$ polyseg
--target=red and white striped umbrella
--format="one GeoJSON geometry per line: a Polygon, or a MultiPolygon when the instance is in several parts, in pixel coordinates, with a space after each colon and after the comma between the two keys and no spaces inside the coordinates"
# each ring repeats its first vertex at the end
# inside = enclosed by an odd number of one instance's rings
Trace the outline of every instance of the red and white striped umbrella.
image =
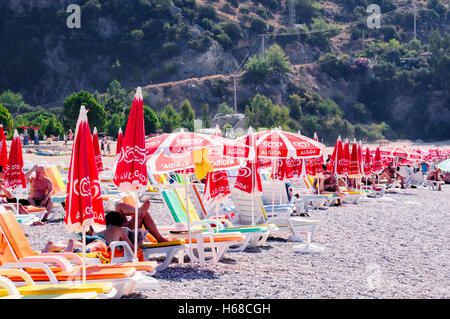
{"type": "Polygon", "coordinates": [[[372,171],[377,174],[381,172],[384,168],[384,162],[382,158],[380,149],[378,146],[377,149],[376,148],[372,167],[372,171]]]}
{"type": "Polygon", "coordinates": [[[348,142],[346,140],[343,147],[343,153],[344,155],[342,159],[343,171],[346,176],[348,176],[349,172],[350,158],[351,158],[350,151],[350,147],[348,142]]]}
{"type": "MultiPolygon", "coordinates": [[[[64,217],[64,222],[68,231],[79,233],[83,232],[83,259],[85,255],[85,233],[91,225],[95,233],[106,229],[100,182],[98,176],[95,160],[94,148],[87,117],[87,112],[84,106],[81,106],[75,133],[75,140],[73,144],[68,179],[66,203],[66,213],[64,217]]],[[[85,279],[85,267],[83,267],[83,282],[85,279]]]]}
{"type": "Polygon", "coordinates": [[[364,174],[365,176],[369,176],[373,171],[372,164],[372,156],[369,147],[366,148],[366,149],[364,161],[364,174]]]}
{"type": "Polygon", "coordinates": [[[3,126],[4,125],[0,124],[0,166],[1,166],[5,169],[8,162],[8,158],[7,149],[6,139],[4,131],[3,126]]]}
{"type": "MultiPolygon", "coordinates": [[[[308,175],[316,176],[320,174],[323,174],[323,166],[322,168],[323,161],[323,157],[321,154],[320,156],[308,159],[308,161],[306,167],[306,171],[308,175]]],[[[314,135],[314,139],[317,143],[318,141],[318,137],[316,133],[314,135]]]]}
{"type": "MultiPolygon", "coordinates": [[[[324,145],[312,139],[299,134],[284,131],[276,129],[254,133],[256,153],[258,158],[311,158],[323,155],[324,145]]],[[[239,140],[247,138],[245,136],[239,140]]]]}
{"type": "Polygon", "coordinates": [[[141,87],[138,87],[135,94],[129,116],[122,149],[116,160],[117,165],[113,182],[121,191],[130,191],[135,192],[139,191],[147,186],[148,180],[146,161],[145,134],[143,107],[143,99],[141,87]]]}
{"type": "Polygon", "coordinates": [[[393,158],[397,157],[401,157],[405,158],[409,160],[419,160],[419,162],[422,158],[422,155],[416,152],[417,151],[410,150],[405,147],[400,146],[397,146],[393,147],[387,147],[380,149],[381,156],[385,156],[393,158]]]}
{"type": "Polygon", "coordinates": [[[333,173],[333,174],[337,176],[341,176],[346,175],[347,171],[346,160],[342,143],[340,135],[335,144],[332,155],[331,155],[330,159],[327,164],[327,170],[333,173]]]}
{"type": "Polygon", "coordinates": [[[96,163],[98,173],[102,172],[103,171],[102,156],[101,156],[99,143],[98,134],[96,127],[94,127],[94,129],[92,137],[94,149],[94,151],[96,163]]]}
{"type": "Polygon", "coordinates": [[[123,142],[123,135],[122,130],[123,129],[119,128],[117,140],[116,149],[116,154],[120,154],[122,148],[123,142]]]}
{"type": "Polygon", "coordinates": [[[24,172],[23,161],[22,148],[20,138],[17,130],[15,130],[13,139],[11,145],[8,161],[5,169],[4,178],[4,186],[11,189],[13,191],[22,191],[27,188],[25,176],[24,172]]]}
{"type": "Polygon", "coordinates": [[[355,140],[355,142],[352,145],[351,157],[350,158],[349,167],[348,176],[353,178],[355,177],[359,177],[361,173],[360,170],[359,160],[358,151],[358,145],[355,140]]]}
{"type": "Polygon", "coordinates": [[[80,233],[91,225],[96,233],[105,229],[103,202],[101,194],[101,188],[95,160],[94,146],[92,140],[87,117],[87,112],[84,106],[81,106],[80,112],[75,133],[75,138],[73,146],[68,178],[66,208],[66,213],[64,219],[67,230],[80,233]]]}
{"type": "Polygon", "coordinates": [[[208,202],[211,201],[220,202],[227,198],[230,193],[230,188],[226,171],[221,170],[214,172],[209,172],[206,177],[205,190],[203,197],[204,200],[208,202]]]}

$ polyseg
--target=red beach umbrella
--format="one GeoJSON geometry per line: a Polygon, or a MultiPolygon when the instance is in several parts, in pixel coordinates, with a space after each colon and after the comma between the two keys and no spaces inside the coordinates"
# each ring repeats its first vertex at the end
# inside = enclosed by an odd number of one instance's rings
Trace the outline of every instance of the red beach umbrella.
{"type": "Polygon", "coordinates": [[[94,127],[94,129],[92,137],[94,149],[95,159],[96,160],[97,172],[99,173],[103,171],[102,157],[101,156],[99,143],[98,134],[96,127],[94,127]]]}
{"type": "Polygon", "coordinates": [[[373,172],[372,165],[372,158],[369,147],[367,147],[366,150],[365,154],[364,167],[364,173],[367,177],[369,175],[373,172]]]}
{"type": "MultiPolygon", "coordinates": [[[[85,255],[85,232],[91,225],[96,233],[106,229],[100,183],[95,160],[94,147],[87,118],[87,112],[84,106],[81,106],[80,113],[77,123],[70,164],[68,179],[66,206],[66,213],[64,217],[64,222],[67,230],[83,234],[83,258],[85,255]]],[[[83,270],[83,280],[85,280],[85,267],[83,270]]]]}
{"type": "Polygon", "coordinates": [[[372,171],[377,174],[381,172],[383,170],[384,166],[383,161],[381,155],[380,149],[378,146],[376,150],[375,149],[375,154],[372,167],[372,171]]]}
{"type": "Polygon", "coordinates": [[[5,169],[8,162],[7,147],[6,143],[6,139],[4,131],[3,126],[4,125],[0,124],[0,166],[4,167],[5,169]]]}
{"type": "Polygon", "coordinates": [[[358,177],[360,174],[359,164],[358,151],[358,146],[356,142],[354,142],[352,146],[352,150],[350,159],[348,175],[350,176],[348,177],[358,177]]]}
{"type": "Polygon", "coordinates": [[[123,142],[123,135],[122,130],[123,129],[119,128],[117,141],[116,148],[116,154],[120,154],[122,148],[123,142]]]}
{"type": "Polygon", "coordinates": [[[11,145],[9,157],[8,161],[6,165],[4,176],[4,184],[6,188],[10,188],[14,191],[19,191],[20,188],[25,189],[27,188],[26,182],[23,165],[23,161],[22,148],[20,138],[17,130],[15,130],[13,139],[11,145]]]}
{"type": "Polygon", "coordinates": [[[345,142],[343,149],[343,153],[344,155],[342,165],[343,165],[342,168],[345,175],[348,175],[349,173],[350,155],[350,150],[349,143],[347,142],[345,142]]]}
{"type": "Polygon", "coordinates": [[[222,170],[221,171],[211,172],[207,173],[204,196],[203,197],[205,201],[211,201],[213,200],[217,202],[225,199],[230,193],[230,188],[226,171],[222,170]]]}
{"type": "Polygon", "coordinates": [[[138,87],[133,100],[129,116],[122,148],[119,154],[116,158],[116,167],[113,182],[121,191],[129,191],[134,192],[136,196],[135,219],[135,231],[134,252],[137,261],[138,223],[138,202],[139,204],[138,192],[146,187],[148,183],[148,179],[146,161],[145,134],[143,106],[143,97],[141,88],[138,87]]]}

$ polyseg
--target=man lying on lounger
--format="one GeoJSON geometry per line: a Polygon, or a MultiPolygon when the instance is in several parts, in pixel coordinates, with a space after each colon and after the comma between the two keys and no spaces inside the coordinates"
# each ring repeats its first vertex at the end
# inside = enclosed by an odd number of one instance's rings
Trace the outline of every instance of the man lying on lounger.
{"type": "MultiPolygon", "coordinates": [[[[139,207],[138,212],[138,229],[142,229],[142,226],[156,239],[158,243],[165,242],[167,241],[159,232],[149,212],[150,204],[150,200],[145,200],[141,207],[139,207]]],[[[116,211],[122,214],[124,221],[123,227],[127,227],[131,230],[135,230],[135,207],[126,203],[117,203],[115,207],[116,211]],[[126,216],[130,216],[131,218],[129,221],[126,216]]]]}

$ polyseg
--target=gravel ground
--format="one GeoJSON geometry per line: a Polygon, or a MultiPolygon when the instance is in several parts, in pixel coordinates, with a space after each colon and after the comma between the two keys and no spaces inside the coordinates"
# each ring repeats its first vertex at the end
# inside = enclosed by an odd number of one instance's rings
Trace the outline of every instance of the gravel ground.
{"type": "MultiPolygon", "coordinates": [[[[189,262],[181,265],[173,264],[166,270],[153,276],[159,280],[159,289],[151,292],[138,292],[126,297],[142,299],[167,298],[234,298],[238,299],[257,298],[416,298],[450,298],[450,273],[449,268],[450,246],[450,185],[445,185],[441,192],[418,189],[408,190],[408,194],[402,193],[387,194],[384,199],[373,199],[353,205],[347,205],[312,212],[311,216],[324,220],[315,235],[315,243],[327,249],[322,255],[305,255],[292,252],[292,246],[296,244],[281,238],[270,238],[264,246],[240,252],[228,252],[223,260],[214,266],[192,267],[189,262]]],[[[28,238],[34,249],[40,250],[49,239],[55,241],[75,236],[66,231],[62,221],[41,226],[31,226],[27,232],[28,238]]],[[[150,212],[158,225],[171,224],[171,219],[165,206],[160,201],[153,201],[150,212]]]]}

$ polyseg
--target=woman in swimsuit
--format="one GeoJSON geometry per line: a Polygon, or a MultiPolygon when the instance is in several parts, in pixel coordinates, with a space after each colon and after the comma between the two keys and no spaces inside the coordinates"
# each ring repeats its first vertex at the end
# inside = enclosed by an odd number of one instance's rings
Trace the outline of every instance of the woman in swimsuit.
{"type": "MultiPolygon", "coordinates": [[[[115,211],[108,211],[105,216],[105,220],[107,227],[104,231],[86,236],[86,252],[107,251],[109,244],[114,241],[123,241],[127,242],[131,249],[134,250],[134,245],[129,239],[126,232],[122,227],[123,223],[123,218],[121,214],[115,211]]],[[[71,239],[68,241],[59,242],[55,244],[49,241],[41,252],[57,252],[61,251],[68,252],[81,252],[83,245],[81,240],[79,239],[75,241],[71,239]]]]}

